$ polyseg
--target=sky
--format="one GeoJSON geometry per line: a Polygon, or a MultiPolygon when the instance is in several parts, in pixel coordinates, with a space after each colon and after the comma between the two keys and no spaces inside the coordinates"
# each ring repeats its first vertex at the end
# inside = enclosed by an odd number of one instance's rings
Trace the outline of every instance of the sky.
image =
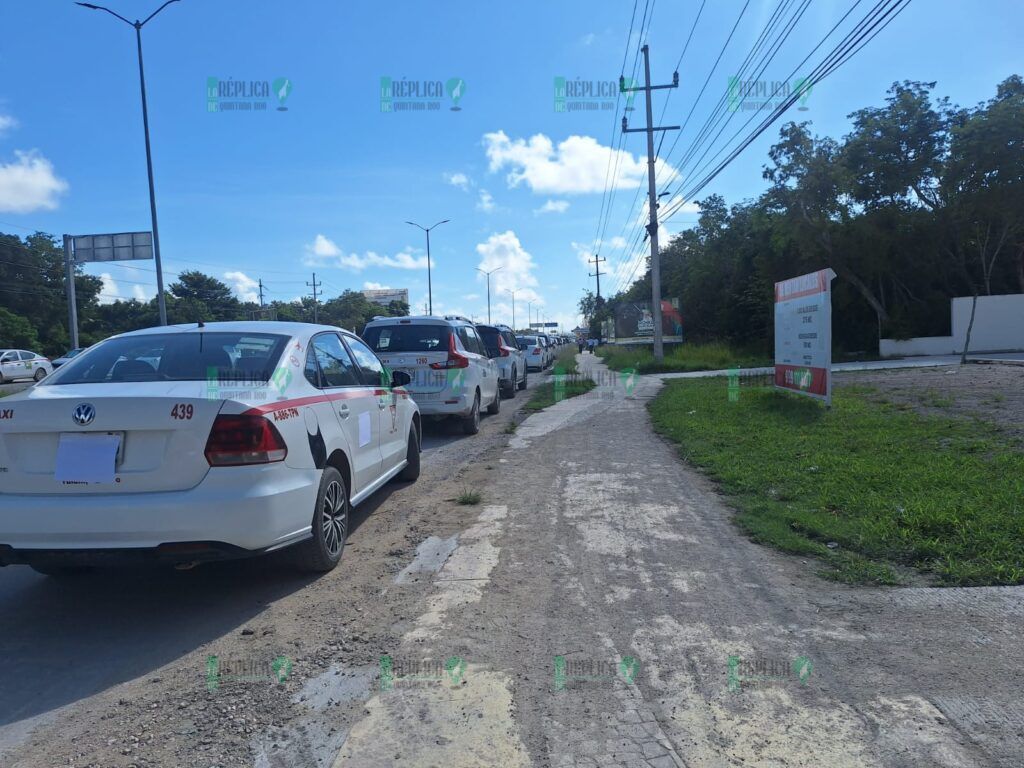
{"type": "MultiPolygon", "coordinates": [[[[430,234],[433,311],[487,319],[486,271],[490,271],[492,321],[512,323],[521,328],[528,320],[574,326],[583,289],[593,289],[591,255],[604,257],[603,295],[642,273],[633,236],[645,212],[647,161],[644,134],[619,132],[623,113],[633,128],[644,125],[643,94],[637,94],[631,111],[613,91],[619,74],[643,76],[638,44],[650,44],[652,82],[667,85],[679,64],[679,88],[653,92],[655,123],[684,127],[666,135],[656,170],[663,208],[679,210],[661,229],[662,241],[697,221],[698,202],[681,198],[704,164],[754,115],[761,96],[728,97],[729,82],[782,1],[788,15],[800,5],[780,0],[708,0],[695,27],[701,0],[524,0],[504,4],[464,0],[353,2],[301,0],[182,0],[170,4],[142,30],[161,248],[166,284],[183,270],[199,269],[228,283],[241,299],[254,300],[257,281],[263,280],[267,302],[307,296],[314,271],[324,299],[348,289],[408,288],[414,312],[422,312],[428,299],[425,236],[407,220],[426,226],[449,219],[430,234]],[[703,161],[702,150],[676,169],[718,103],[734,106],[721,115],[730,122],[703,161]],[[567,83],[565,101],[555,98],[560,77],[567,83]]],[[[0,231],[26,236],[38,230],[57,235],[149,230],[150,218],[134,30],[113,16],[63,0],[0,0],[0,175],[0,231]]],[[[1024,6],[1017,0],[913,0],[895,21],[763,134],[696,197],[718,192],[731,204],[757,195],[766,187],[761,172],[779,128],[788,119],[811,121],[815,133],[843,136],[853,110],[883,104],[887,88],[901,80],[938,81],[936,92],[966,106],[991,98],[999,81],[1021,69],[1019,30],[1024,27],[1024,6]]],[[[788,87],[828,52],[874,1],[812,0],[759,79],[788,87]],[[803,68],[797,66],[855,3],[857,7],[803,68]]],[[[154,263],[139,261],[87,266],[104,280],[102,301],[155,295],[154,263]]],[[[133,21],[160,7],[158,0],[107,0],[108,7],[133,21]]]]}

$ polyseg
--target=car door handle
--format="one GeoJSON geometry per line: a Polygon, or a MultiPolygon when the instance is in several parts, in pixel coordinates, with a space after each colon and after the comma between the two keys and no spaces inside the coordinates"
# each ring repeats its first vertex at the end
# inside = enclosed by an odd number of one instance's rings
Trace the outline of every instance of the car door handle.
{"type": "Polygon", "coordinates": [[[343,405],[337,408],[337,412],[340,418],[345,419],[350,415],[350,410],[347,405],[343,405]]]}

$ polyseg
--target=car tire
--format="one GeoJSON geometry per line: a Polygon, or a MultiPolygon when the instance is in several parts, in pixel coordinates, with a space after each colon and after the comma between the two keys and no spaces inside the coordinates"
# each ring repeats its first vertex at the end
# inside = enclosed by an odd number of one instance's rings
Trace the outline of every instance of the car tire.
{"type": "Polygon", "coordinates": [[[528,380],[528,369],[529,368],[525,369],[522,381],[517,383],[518,390],[524,390],[527,388],[528,380]]]}
{"type": "Polygon", "coordinates": [[[36,372],[33,377],[34,381],[38,382],[47,376],[45,369],[39,368],[36,372]]]}
{"type": "Polygon", "coordinates": [[[421,457],[420,454],[420,442],[417,434],[416,427],[411,427],[409,435],[407,453],[407,463],[404,469],[398,475],[399,480],[407,482],[413,482],[417,480],[420,474],[421,457]]]}
{"type": "Polygon", "coordinates": [[[478,433],[480,428],[480,397],[478,391],[475,396],[473,405],[470,414],[462,419],[462,424],[463,432],[468,435],[473,435],[478,433]]]}
{"type": "Polygon", "coordinates": [[[487,413],[490,415],[496,415],[500,412],[501,404],[501,390],[500,386],[496,390],[494,400],[487,406],[487,413]]]}
{"type": "Polygon", "coordinates": [[[518,378],[518,371],[513,367],[511,378],[501,389],[501,396],[508,399],[514,398],[515,396],[518,378]]]}
{"type": "Polygon", "coordinates": [[[348,491],[344,478],[336,468],[329,466],[324,469],[316,499],[312,523],[312,537],[294,547],[294,565],[305,572],[325,573],[335,568],[341,559],[347,537],[350,514],[348,491]]]}

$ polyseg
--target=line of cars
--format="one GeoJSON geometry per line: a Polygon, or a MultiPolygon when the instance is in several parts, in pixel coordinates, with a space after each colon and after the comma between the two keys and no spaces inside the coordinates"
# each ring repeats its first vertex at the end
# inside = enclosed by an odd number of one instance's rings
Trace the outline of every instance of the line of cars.
{"type": "MultiPolygon", "coordinates": [[[[479,430],[481,409],[497,414],[502,400],[527,387],[532,347],[523,348],[511,328],[452,317],[376,318],[358,335],[331,326],[278,322],[202,323],[146,329],[111,337],[77,354],[28,389],[0,400],[0,565],[25,564],[46,575],[67,575],[98,564],[162,563],[188,569],[202,562],[284,550],[304,571],[327,572],[339,562],[348,533],[350,510],[394,478],[413,482],[419,475],[424,417],[457,417],[468,434],[479,430]]],[[[527,336],[534,346],[550,347],[540,336],[527,336]]]]}

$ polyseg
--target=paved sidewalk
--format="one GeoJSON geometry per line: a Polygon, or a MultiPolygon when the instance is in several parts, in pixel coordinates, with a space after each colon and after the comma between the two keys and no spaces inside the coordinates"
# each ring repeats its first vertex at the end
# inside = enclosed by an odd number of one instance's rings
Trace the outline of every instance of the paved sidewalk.
{"type": "Polygon", "coordinates": [[[457,683],[381,692],[366,703],[365,718],[354,726],[335,766],[387,765],[396,762],[419,765],[787,767],[873,766],[891,768],[1002,766],[1018,768],[1024,749],[1024,716],[1016,671],[1024,665],[1024,649],[1019,641],[1024,589],[862,589],[836,585],[816,577],[816,565],[755,545],[738,532],[712,484],[680,461],[673,447],[652,433],[645,407],[662,384],[645,376],[633,385],[607,372],[591,355],[579,361],[601,386],[530,417],[517,430],[490,473],[478,522],[464,533],[434,578],[424,614],[408,623],[400,652],[411,657],[465,661],[457,683]]]}

